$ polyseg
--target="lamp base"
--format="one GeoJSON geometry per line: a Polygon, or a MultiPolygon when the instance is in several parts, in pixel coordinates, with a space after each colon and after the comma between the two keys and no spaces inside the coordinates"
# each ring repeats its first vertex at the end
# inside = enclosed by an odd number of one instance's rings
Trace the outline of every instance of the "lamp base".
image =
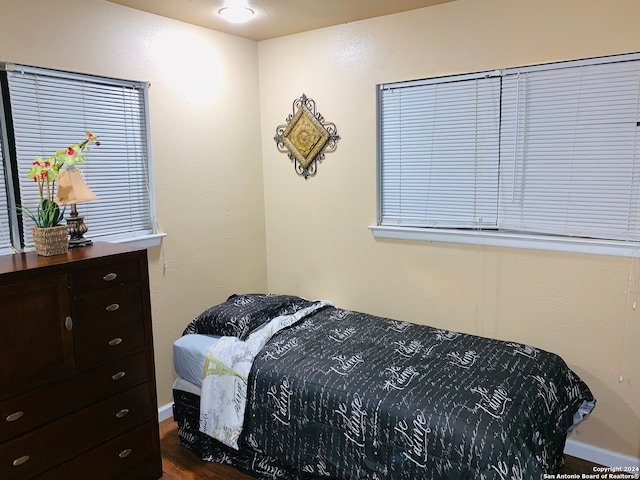
{"type": "Polygon", "coordinates": [[[68,246],[71,250],[71,248],[82,247],[93,245],[93,243],[91,239],[80,238],[78,239],[73,239],[69,240],[69,244],[68,246]]]}
{"type": "Polygon", "coordinates": [[[85,225],[83,216],[79,216],[77,211],[76,204],[72,204],[71,215],[66,219],[70,237],[69,242],[69,248],[72,248],[88,246],[93,244],[92,240],[83,238],[83,235],[88,231],[88,227],[85,225]]]}

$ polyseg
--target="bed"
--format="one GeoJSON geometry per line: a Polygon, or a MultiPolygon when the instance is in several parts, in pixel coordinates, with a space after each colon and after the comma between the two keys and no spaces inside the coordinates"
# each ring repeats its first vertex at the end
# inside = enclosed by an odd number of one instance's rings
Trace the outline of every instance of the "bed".
{"type": "Polygon", "coordinates": [[[446,479],[493,480],[542,478],[543,474],[556,472],[562,464],[566,435],[594,409],[596,401],[586,384],[556,354],[515,342],[502,341],[341,309],[327,301],[312,301],[292,295],[242,294],[210,308],[191,321],[174,345],[174,364],[179,377],[173,385],[174,413],[181,444],[205,460],[231,465],[259,479],[446,479]]]}

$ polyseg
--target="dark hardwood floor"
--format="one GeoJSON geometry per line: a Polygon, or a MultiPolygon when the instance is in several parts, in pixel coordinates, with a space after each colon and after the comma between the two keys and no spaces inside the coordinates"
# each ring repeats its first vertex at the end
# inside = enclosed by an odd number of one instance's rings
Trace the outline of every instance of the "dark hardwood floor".
{"type": "MultiPolygon", "coordinates": [[[[202,460],[185,448],[180,446],[177,433],[177,425],[171,418],[160,423],[160,433],[163,467],[163,475],[160,480],[194,480],[198,479],[225,480],[252,480],[252,478],[230,467],[208,462],[202,460]]],[[[584,474],[593,473],[595,464],[573,457],[566,456],[567,461],[558,473],[567,474],[584,474]]]]}
{"type": "Polygon", "coordinates": [[[177,423],[171,418],[160,422],[160,437],[163,468],[163,475],[160,480],[194,480],[198,479],[225,480],[253,480],[252,478],[228,466],[203,461],[189,450],[180,446],[177,431],[177,423]]]}

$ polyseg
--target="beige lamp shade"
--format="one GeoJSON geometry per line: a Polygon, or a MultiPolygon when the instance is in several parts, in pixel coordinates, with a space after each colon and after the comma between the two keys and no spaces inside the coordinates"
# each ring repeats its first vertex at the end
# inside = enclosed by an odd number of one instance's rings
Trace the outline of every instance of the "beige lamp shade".
{"type": "Polygon", "coordinates": [[[89,189],[84,180],[79,169],[61,171],[58,177],[58,188],[55,200],[57,204],[62,206],[95,200],[99,198],[89,189]]]}

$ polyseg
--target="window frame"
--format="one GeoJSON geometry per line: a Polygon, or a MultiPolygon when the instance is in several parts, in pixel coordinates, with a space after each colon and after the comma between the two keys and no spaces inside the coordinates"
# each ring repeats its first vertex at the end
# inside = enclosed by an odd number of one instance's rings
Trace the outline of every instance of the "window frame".
{"type": "Polygon", "coordinates": [[[427,82],[450,81],[451,78],[484,75],[512,75],[524,71],[548,70],[556,68],[562,68],[571,64],[589,65],[625,61],[640,61],[640,53],[633,53],[594,58],[512,68],[467,74],[377,85],[376,89],[377,135],[376,188],[376,224],[368,227],[375,238],[395,239],[417,241],[454,243],[471,245],[516,248],[633,257],[640,255],[640,240],[611,240],[517,232],[491,228],[487,229],[477,228],[435,228],[426,226],[415,227],[395,225],[386,225],[382,223],[382,170],[383,166],[382,147],[382,127],[381,92],[386,86],[403,84],[410,85],[416,82],[427,82]]]}

